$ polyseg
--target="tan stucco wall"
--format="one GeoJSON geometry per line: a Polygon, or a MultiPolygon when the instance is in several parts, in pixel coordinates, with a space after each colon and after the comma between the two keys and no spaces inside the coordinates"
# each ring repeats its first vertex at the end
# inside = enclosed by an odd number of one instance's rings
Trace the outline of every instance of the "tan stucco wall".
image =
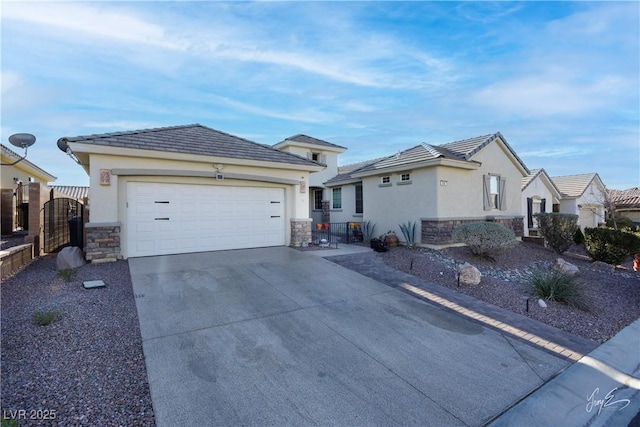
{"type": "Polygon", "coordinates": [[[419,224],[420,218],[437,214],[436,198],[437,194],[437,173],[435,168],[424,168],[411,171],[411,184],[398,184],[401,180],[401,173],[391,173],[391,186],[380,186],[382,175],[363,178],[363,204],[364,212],[363,219],[371,221],[376,224],[375,234],[380,235],[390,230],[394,231],[398,237],[402,239],[402,233],[398,224],[410,221],[418,223],[417,228],[417,235],[420,228],[419,224]]]}
{"type": "Polygon", "coordinates": [[[521,204],[521,179],[523,175],[516,166],[506,155],[506,153],[498,143],[491,143],[485,147],[473,157],[473,161],[480,162],[481,168],[474,170],[466,170],[450,168],[440,168],[437,185],[439,189],[437,215],[440,218],[478,217],[490,215],[499,216],[507,216],[522,215],[521,204]],[[497,209],[485,211],[483,201],[483,176],[487,174],[495,174],[506,178],[505,190],[507,195],[506,204],[506,210],[501,211],[497,209]],[[439,186],[439,180],[447,180],[447,186],[439,186]]]}
{"type": "MultiPolygon", "coordinates": [[[[330,213],[331,217],[331,222],[361,222],[364,214],[356,214],[355,209],[355,184],[347,184],[339,187],[332,187],[334,188],[342,188],[342,209],[331,209],[330,213]]],[[[327,190],[332,198],[332,189],[327,190]]],[[[331,206],[333,206],[333,200],[331,200],[331,206]]]]}
{"type": "MultiPolygon", "coordinates": [[[[162,182],[166,183],[264,187],[281,188],[285,189],[286,216],[285,220],[286,242],[290,241],[290,219],[309,219],[309,191],[308,184],[305,193],[300,193],[300,184],[289,184],[233,179],[216,180],[212,177],[194,177],[172,176],[170,171],[216,172],[211,163],[207,163],[99,155],[91,155],[90,179],[91,193],[90,204],[91,210],[90,223],[107,223],[120,222],[122,235],[126,237],[127,229],[127,182],[162,182]],[[121,175],[112,175],[110,185],[100,185],[100,169],[164,169],[168,171],[167,176],[121,175]]],[[[308,172],[282,169],[251,167],[236,165],[225,165],[222,174],[240,174],[287,180],[308,182],[308,172]]],[[[122,254],[127,257],[126,238],[122,238],[122,254]]]]}
{"type": "Polygon", "coordinates": [[[307,158],[308,153],[312,152],[324,154],[326,158],[324,163],[327,165],[326,169],[316,172],[311,173],[309,180],[311,186],[323,187],[325,182],[334,177],[338,174],[338,154],[334,152],[322,150],[321,147],[313,148],[314,149],[304,147],[290,146],[282,150],[288,152],[295,154],[304,158],[307,158]]]}
{"type": "MultiPolygon", "coordinates": [[[[12,166],[3,166],[0,174],[1,184],[1,188],[7,188],[14,189],[18,187],[14,180],[16,178],[25,184],[29,184],[29,178],[31,177],[35,178],[35,182],[41,183],[45,185],[53,181],[47,181],[45,177],[38,175],[27,169],[22,168],[20,162],[16,165],[12,166]]],[[[2,162],[9,162],[8,157],[6,160],[3,156],[2,162]]]]}

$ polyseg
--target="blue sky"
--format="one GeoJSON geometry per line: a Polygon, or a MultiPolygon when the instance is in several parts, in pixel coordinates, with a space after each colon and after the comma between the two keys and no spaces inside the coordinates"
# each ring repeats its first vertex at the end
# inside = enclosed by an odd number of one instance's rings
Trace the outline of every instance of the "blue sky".
{"type": "Polygon", "coordinates": [[[38,137],[27,158],[59,178],[56,185],[89,185],[85,172],[54,145],[59,137],[197,123],[263,143],[273,144],[300,132],[347,147],[341,165],[391,154],[423,142],[438,144],[500,131],[530,169],[543,167],[552,175],[598,172],[608,187],[622,189],[640,185],[640,3],[632,2],[211,2],[3,2],[0,7],[2,31],[2,144],[15,132],[31,132],[38,137]]]}

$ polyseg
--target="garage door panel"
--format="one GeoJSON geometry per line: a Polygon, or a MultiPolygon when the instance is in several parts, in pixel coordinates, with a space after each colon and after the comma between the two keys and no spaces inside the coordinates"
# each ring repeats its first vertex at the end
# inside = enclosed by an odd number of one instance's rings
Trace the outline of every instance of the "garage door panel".
{"type": "Polygon", "coordinates": [[[128,192],[127,239],[127,256],[138,256],[271,246],[285,245],[284,199],[284,189],[274,188],[146,183],[129,183],[127,187],[128,192]]]}

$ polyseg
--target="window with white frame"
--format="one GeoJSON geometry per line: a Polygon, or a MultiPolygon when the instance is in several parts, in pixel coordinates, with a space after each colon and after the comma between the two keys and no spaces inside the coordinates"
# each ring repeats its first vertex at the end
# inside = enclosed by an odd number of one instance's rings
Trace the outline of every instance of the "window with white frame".
{"type": "Polygon", "coordinates": [[[411,180],[411,178],[410,173],[404,173],[402,174],[401,175],[401,182],[406,182],[411,180]]]}
{"type": "Polygon", "coordinates": [[[381,183],[384,184],[389,184],[390,182],[390,176],[384,176],[382,177],[381,178],[381,183]]]}
{"type": "Polygon", "coordinates": [[[342,188],[340,187],[338,188],[334,188],[332,191],[332,208],[335,209],[341,209],[342,207],[341,192],[342,188]]]}

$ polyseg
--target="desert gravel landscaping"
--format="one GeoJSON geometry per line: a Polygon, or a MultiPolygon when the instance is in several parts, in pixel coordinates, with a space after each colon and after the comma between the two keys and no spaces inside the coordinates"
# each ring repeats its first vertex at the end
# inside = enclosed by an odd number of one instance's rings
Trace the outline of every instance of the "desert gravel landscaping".
{"type": "Polygon", "coordinates": [[[464,247],[455,247],[439,250],[422,248],[411,250],[404,247],[394,247],[381,255],[386,264],[397,269],[434,282],[503,308],[535,319],[555,327],[599,343],[606,341],[627,325],[640,317],[640,272],[632,271],[632,259],[612,271],[598,270],[585,254],[581,247],[575,246],[561,255],[534,243],[522,242],[516,246],[496,255],[493,261],[474,256],[464,247]],[[559,257],[579,267],[578,279],[585,294],[591,301],[591,311],[585,311],[554,302],[546,302],[546,309],[539,306],[536,298],[531,298],[528,313],[522,297],[527,296],[526,277],[534,268],[551,269],[555,260],[559,257]],[[456,268],[466,261],[477,267],[483,275],[480,285],[457,285],[456,268]]]}
{"type": "Polygon", "coordinates": [[[83,426],[155,426],[148,384],[136,309],[127,261],[102,264],[88,264],[75,270],[75,274],[68,282],[57,274],[55,254],[39,259],[1,284],[1,363],[1,406],[4,417],[16,419],[20,426],[36,425],[83,426]],[[35,325],[32,318],[36,312],[57,314],[59,318],[46,326],[35,325]],[[82,282],[97,279],[105,281],[106,288],[83,289],[82,282]]]}

